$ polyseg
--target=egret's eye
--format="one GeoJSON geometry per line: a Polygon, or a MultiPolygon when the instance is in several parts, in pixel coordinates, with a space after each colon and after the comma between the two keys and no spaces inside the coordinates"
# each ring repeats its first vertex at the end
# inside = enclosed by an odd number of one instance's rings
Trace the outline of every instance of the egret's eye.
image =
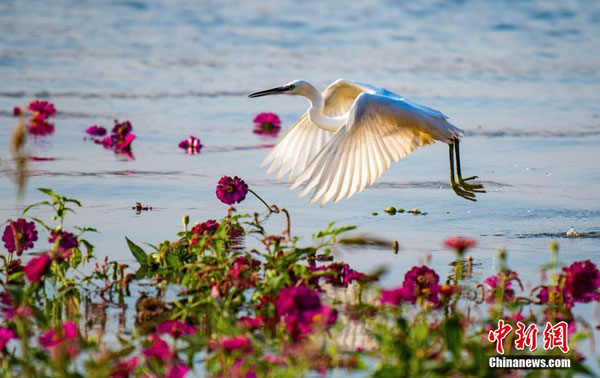
{"type": "Polygon", "coordinates": [[[292,90],[295,89],[295,85],[292,84],[288,86],[288,90],[292,90]]]}

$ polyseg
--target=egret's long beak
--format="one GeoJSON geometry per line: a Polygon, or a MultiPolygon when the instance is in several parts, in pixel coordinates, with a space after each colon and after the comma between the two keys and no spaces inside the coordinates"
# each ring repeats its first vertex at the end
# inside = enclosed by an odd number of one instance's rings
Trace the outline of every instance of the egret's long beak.
{"type": "Polygon", "coordinates": [[[252,98],[270,95],[279,94],[285,93],[289,88],[285,86],[280,86],[282,87],[278,87],[266,90],[261,91],[248,95],[248,97],[252,98]]]}

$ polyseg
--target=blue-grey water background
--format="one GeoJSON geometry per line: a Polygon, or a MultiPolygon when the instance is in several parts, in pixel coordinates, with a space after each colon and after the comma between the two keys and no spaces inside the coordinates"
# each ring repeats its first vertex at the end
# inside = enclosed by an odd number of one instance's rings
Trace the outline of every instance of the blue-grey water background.
{"type": "MultiPolygon", "coordinates": [[[[23,201],[17,202],[15,186],[5,177],[0,178],[0,219],[19,217],[23,205],[43,198],[34,188],[47,187],[81,200],[84,205],[68,223],[96,227],[102,232],[88,238],[98,246],[97,255],[131,262],[124,235],[139,243],[174,239],[185,213],[195,222],[224,216],[227,206],[215,199],[215,184],[222,175],[239,175],[269,202],[287,208],[292,216],[292,233],[309,243],[311,234],[332,221],[359,226],[359,231],[400,242],[400,253],[370,248],[347,251],[341,257],[359,270],[368,272],[384,265],[389,271],[382,284],[401,284],[404,272],[431,253],[431,266],[445,274],[453,257],[441,244],[448,235],[458,234],[477,238],[479,245],[472,251],[479,280],[497,272],[496,252],[503,247],[507,250],[510,266],[520,272],[528,289],[539,281],[538,267],[549,260],[550,233],[561,243],[561,262],[590,259],[600,266],[600,238],[562,238],[570,226],[580,233],[600,230],[600,32],[600,1],[439,1],[405,2],[384,1],[304,2],[293,1],[219,2],[179,1],[4,1],[0,3],[0,157],[3,170],[10,170],[9,139],[15,124],[11,109],[37,97],[51,100],[58,110],[54,135],[29,139],[28,148],[33,155],[55,159],[31,163],[32,175],[23,201]],[[279,96],[248,100],[246,94],[303,78],[322,88],[341,76],[385,87],[412,100],[443,111],[453,123],[466,130],[462,151],[463,173],[479,175],[488,190],[475,204],[458,197],[448,187],[447,145],[439,144],[418,150],[395,165],[372,186],[349,200],[320,207],[298,198],[285,181],[267,175],[259,165],[276,139],[253,134],[252,118],[262,110],[280,114],[285,131],[308,106],[301,98],[279,96]],[[115,119],[131,121],[136,135],[132,162],[84,139],[84,130],[93,123],[110,127],[115,119]],[[186,155],[176,145],[191,134],[200,138],[204,146],[200,155],[186,155]],[[428,212],[424,217],[405,214],[389,216],[382,211],[389,205],[428,212]],[[131,208],[138,201],[154,208],[137,216],[131,208]]],[[[241,212],[263,211],[262,204],[251,196],[236,208],[241,212]]],[[[599,323],[593,304],[578,307],[592,327],[599,323]]],[[[274,217],[268,224],[275,233],[283,229],[283,217],[274,217]]]]}

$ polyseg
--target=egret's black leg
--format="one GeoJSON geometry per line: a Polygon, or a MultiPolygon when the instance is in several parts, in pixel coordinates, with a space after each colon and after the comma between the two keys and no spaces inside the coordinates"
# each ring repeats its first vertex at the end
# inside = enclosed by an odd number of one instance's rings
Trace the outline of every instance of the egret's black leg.
{"type": "Polygon", "coordinates": [[[471,184],[465,182],[471,180],[478,178],[477,176],[473,176],[462,179],[460,157],[459,146],[459,141],[457,138],[454,143],[454,146],[456,158],[456,170],[458,183],[465,189],[474,192],[485,193],[485,190],[483,190],[483,185],[478,183],[471,184]]]}
{"type": "Polygon", "coordinates": [[[457,195],[464,198],[472,201],[476,201],[474,192],[469,191],[462,188],[457,184],[455,180],[454,165],[454,144],[449,142],[449,151],[450,173],[450,185],[457,195]]]}

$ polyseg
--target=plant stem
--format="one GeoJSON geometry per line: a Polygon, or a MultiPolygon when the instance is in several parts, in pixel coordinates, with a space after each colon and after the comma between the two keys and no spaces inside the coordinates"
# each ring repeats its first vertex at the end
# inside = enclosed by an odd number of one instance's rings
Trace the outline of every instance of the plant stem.
{"type": "Polygon", "coordinates": [[[250,192],[260,200],[268,209],[270,213],[272,213],[274,212],[272,208],[255,192],[253,190],[249,188],[248,191],[250,192]]]}

